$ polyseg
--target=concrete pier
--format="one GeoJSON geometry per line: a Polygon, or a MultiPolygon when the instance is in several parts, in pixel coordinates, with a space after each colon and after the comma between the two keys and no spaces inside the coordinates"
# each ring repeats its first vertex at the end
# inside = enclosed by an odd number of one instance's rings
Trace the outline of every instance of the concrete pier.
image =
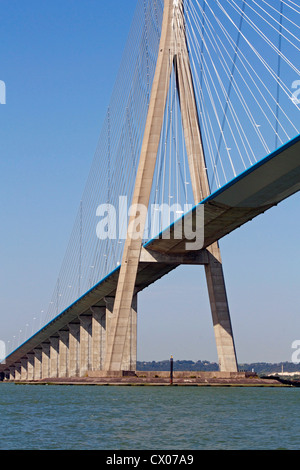
{"type": "Polygon", "coordinates": [[[91,342],[92,333],[91,328],[92,330],[92,315],[87,315],[89,316],[84,316],[80,317],[80,331],[79,335],[80,339],[79,346],[79,373],[80,377],[84,377],[87,373],[87,372],[91,367],[91,348],[92,340],[91,342]]]}
{"type": "Polygon", "coordinates": [[[69,332],[67,331],[60,331],[58,332],[59,336],[59,341],[58,350],[59,352],[58,357],[58,361],[59,377],[67,377],[68,375],[68,368],[69,346],[69,332]]]}
{"type": "Polygon", "coordinates": [[[104,365],[106,345],[106,329],[107,307],[91,307],[92,317],[92,337],[91,339],[92,343],[91,366],[91,370],[95,371],[103,369],[104,365]]]}
{"type": "Polygon", "coordinates": [[[34,354],[34,380],[38,380],[42,378],[42,350],[41,348],[37,348],[33,350],[34,354]]]}
{"type": "Polygon", "coordinates": [[[42,378],[46,377],[50,377],[50,343],[42,343],[42,378]]]}
{"type": "Polygon", "coordinates": [[[79,374],[79,341],[80,327],[79,323],[74,323],[76,324],[70,324],[69,327],[69,365],[68,363],[69,376],[73,377],[74,376],[78,376],[79,374]]]}

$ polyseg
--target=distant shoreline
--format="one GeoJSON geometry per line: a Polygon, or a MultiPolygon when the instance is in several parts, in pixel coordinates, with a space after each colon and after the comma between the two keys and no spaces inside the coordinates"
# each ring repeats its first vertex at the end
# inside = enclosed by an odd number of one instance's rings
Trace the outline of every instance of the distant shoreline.
{"type": "MultiPolygon", "coordinates": [[[[273,373],[283,373],[281,372],[299,373],[300,376],[300,364],[284,361],[286,362],[274,363],[261,362],[247,363],[240,363],[238,366],[240,371],[253,372],[257,373],[259,375],[265,375],[273,373]]],[[[174,371],[202,371],[206,372],[213,371],[218,371],[219,367],[217,363],[208,361],[174,360],[173,363],[174,371]]],[[[142,371],[170,371],[170,360],[163,360],[161,361],[137,361],[137,370],[142,371]]]]}

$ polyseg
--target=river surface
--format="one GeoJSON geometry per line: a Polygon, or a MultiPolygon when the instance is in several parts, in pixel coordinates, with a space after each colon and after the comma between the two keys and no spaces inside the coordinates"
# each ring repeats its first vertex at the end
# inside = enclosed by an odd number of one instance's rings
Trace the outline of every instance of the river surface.
{"type": "Polygon", "coordinates": [[[164,450],[168,449],[195,450],[265,450],[285,449],[290,450],[300,449],[300,388],[181,387],[97,386],[66,386],[18,385],[0,382],[0,450],[16,449],[55,450],[164,450]]]}

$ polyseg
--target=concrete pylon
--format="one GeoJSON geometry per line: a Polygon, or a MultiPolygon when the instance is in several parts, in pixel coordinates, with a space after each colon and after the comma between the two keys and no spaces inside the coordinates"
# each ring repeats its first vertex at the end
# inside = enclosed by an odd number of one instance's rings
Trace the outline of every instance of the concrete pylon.
{"type": "MultiPolygon", "coordinates": [[[[186,40],[184,16],[184,0],[165,0],[161,35],[158,56],[151,94],[132,203],[132,207],[142,208],[148,208],[161,133],[171,73],[174,67],[177,81],[184,133],[195,203],[199,202],[210,194],[202,142],[186,40]]],[[[128,334],[131,328],[130,323],[135,284],[141,252],[144,231],[147,215],[147,211],[137,212],[130,217],[117,288],[112,316],[110,320],[110,334],[107,338],[107,344],[104,370],[109,371],[129,370],[130,365],[127,360],[128,334]],[[140,227],[137,234],[137,223],[140,227]]],[[[206,274],[212,313],[220,367],[221,371],[237,371],[237,364],[219,247],[216,243],[207,249],[208,255],[208,263],[206,267],[206,274]]]]}

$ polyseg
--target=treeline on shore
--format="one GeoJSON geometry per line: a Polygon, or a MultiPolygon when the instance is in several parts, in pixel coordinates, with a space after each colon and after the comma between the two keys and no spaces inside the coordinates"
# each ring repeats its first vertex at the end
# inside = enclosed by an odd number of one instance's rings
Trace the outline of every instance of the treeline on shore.
{"type": "MultiPolygon", "coordinates": [[[[287,372],[296,372],[300,371],[300,364],[297,364],[290,362],[270,363],[259,362],[255,363],[244,363],[239,364],[239,371],[253,371],[259,374],[265,374],[287,372]]],[[[173,367],[174,371],[215,371],[219,370],[218,364],[213,362],[199,360],[195,362],[191,360],[173,360],[173,367]]],[[[137,361],[137,370],[142,371],[170,371],[170,360],[163,360],[161,361],[137,361]]]]}

